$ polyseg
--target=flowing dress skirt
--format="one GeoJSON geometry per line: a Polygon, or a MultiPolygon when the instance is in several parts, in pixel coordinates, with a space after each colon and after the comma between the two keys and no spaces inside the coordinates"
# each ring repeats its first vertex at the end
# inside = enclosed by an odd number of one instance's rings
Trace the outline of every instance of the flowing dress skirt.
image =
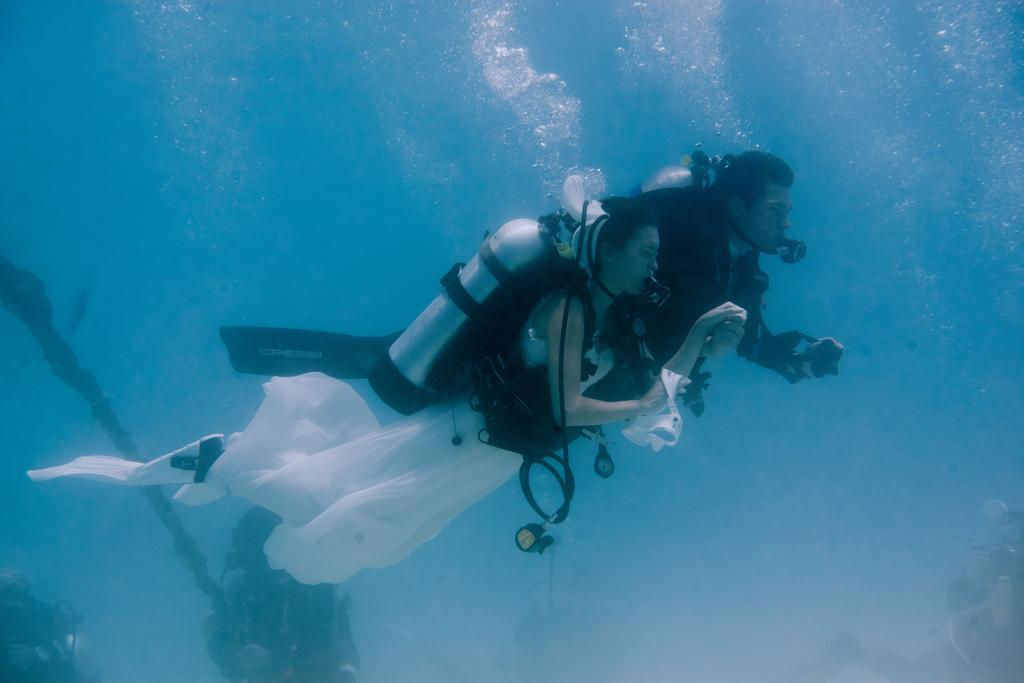
{"type": "Polygon", "coordinates": [[[439,532],[454,517],[516,475],[522,458],[517,454],[482,444],[475,436],[483,426],[483,417],[470,409],[466,400],[435,405],[387,426],[381,426],[362,397],[348,384],[317,372],[289,378],[274,378],[264,385],[266,398],[245,430],[232,435],[202,484],[190,484],[193,473],[170,467],[172,456],[195,451],[197,442],[144,464],[106,456],[83,456],[65,465],[29,472],[34,481],[70,476],[133,486],[176,483],[185,484],[175,497],[179,501],[199,505],[225,494],[240,496],[281,516],[283,523],[274,530],[264,547],[272,567],[285,569],[303,583],[340,582],[366,567],[381,567],[397,563],[439,532]],[[464,436],[461,445],[452,445],[453,428],[464,436]]]}

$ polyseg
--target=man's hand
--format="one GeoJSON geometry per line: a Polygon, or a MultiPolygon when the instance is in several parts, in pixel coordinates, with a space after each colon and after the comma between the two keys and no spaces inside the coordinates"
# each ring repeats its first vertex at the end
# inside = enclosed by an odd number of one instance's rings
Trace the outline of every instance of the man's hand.
{"type": "Polygon", "coordinates": [[[747,316],[747,310],[728,302],[704,314],[695,324],[695,328],[700,329],[708,336],[701,355],[715,359],[723,357],[736,348],[744,334],[744,327],[747,316]]]}
{"type": "Polygon", "coordinates": [[[811,343],[797,356],[801,362],[801,368],[806,376],[812,376],[820,378],[826,375],[838,375],[839,363],[846,348],[835,339],[830,337],[824,337],[811,343]]]}
{"type": "Polygon", "coordinates": [[[736,348],[744,336],[745,328],[742,320],[727,320],[714,328],[705,345],[703,355],[712,359],[718,359],[725,356],[736,348]]]}

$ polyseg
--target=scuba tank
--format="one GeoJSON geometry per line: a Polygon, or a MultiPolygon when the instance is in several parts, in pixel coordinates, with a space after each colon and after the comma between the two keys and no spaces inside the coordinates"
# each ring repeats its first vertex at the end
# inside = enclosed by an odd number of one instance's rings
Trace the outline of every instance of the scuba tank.
{"type": "Polygon", "coordinates": [[[378,360],[369,373],[370,384],[379,397],[398,412],[408,415],[437,402],[449,395],[474,359],[515,336],[539,298],[566,279],[575,267],[570,251],[559,239],[557,222],[516,219],[506,223],[482,242],[476,255],[467,263],[456,263],[440,280],[442,290],[378,360]]]}
{"type": "Polygon", "coordinates": [[[633,196],[656,190],[670,188],[682,188],[694,185],[694,174],[689,166],[671,165],[658,169],[642,182],[633,192],[633,196]]]}

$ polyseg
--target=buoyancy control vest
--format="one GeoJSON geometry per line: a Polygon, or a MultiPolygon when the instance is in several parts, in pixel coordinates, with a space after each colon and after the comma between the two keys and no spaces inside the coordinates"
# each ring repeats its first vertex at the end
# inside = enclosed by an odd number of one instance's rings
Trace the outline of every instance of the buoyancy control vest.
{"type": "MultiPolygon", "coordinates": [[[[528,459],[544,456],[561,448],[563,440],[572,441],[582,432],[580,428],[567,428],[565,436],[555,417],[557,408],[553,405],[547,363],[532,367],[527,367],[517,333],[503,348],[481,356],[472,365],[473,392],[470,397],[472,407],[484,416],[484,427],[477,436],[480,440],[490,445],[519,453],[528,459]]],[[[581,381],[586,381],[597,368],[585,358],[593,344],[596,316],[588,290],[581,280],[566,293],[582,303],[584,316],[584,345],[581,351],[581,381]]]]}
{"type": "Polygon", "coordinates": [[[442,291],[384,353],[369,373],[370,384],[381,399],[398,412],[408,415],[450,396],[474,361],[499,350],[517,335],[533,308],[542,297],[555,289],[571,287],[583,277],[568,248],[560,240],[558,222],[517,219],[508,222],[484,240],[475,256],[467,263],[457,263],[441,279],[442,291]]]}

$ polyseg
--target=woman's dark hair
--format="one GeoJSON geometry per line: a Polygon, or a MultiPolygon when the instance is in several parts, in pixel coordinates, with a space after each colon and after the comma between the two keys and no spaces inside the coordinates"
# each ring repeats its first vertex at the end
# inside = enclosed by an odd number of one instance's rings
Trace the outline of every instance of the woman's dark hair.
{"type": "Polygon", "coordinates": [[[621,249],[644,228],[651,226],[657,227],[658,223],[656,215],[652,211],[635,199],[624,197],[613,197],[600,200],[601,206],[609,217],[601,228],[598,238],[597,249],[598,255],[605,248],[621,249]]]}
{"type": "Polygon", "coordinates": [[[738,196],[748,207],[765,193],[768,181],[773,182],[788,188],[792,186],[794,179],[793,170],[780,158],[768,153],[757,151],[748,151],[739,156],[729,159],[727,164],[718,169],[712,188],[718,202],[724,205],[731,196],[738,196]]]}

